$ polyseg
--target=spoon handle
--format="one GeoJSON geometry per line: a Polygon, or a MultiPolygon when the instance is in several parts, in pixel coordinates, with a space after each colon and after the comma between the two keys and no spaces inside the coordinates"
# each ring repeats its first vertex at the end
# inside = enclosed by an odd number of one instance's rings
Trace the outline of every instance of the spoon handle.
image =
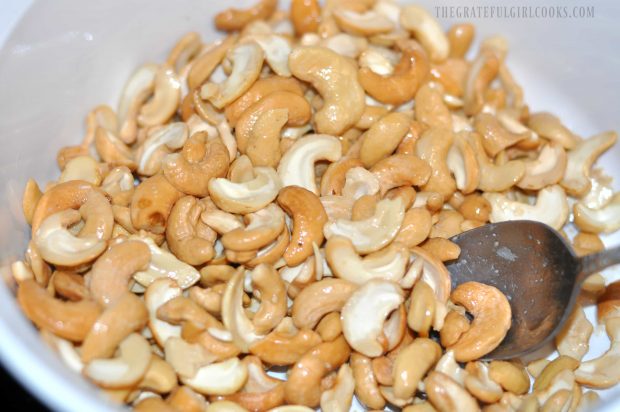
{"type": "Polygon", "coordinates": [[[615,247],[596,253],[584,256],[580,260],[580,273],[578,277],[578,282],[579,284],[590,275],[600,271],[608,267],[616,264],[620,264],[620,246],[615,246],[615,247]]]}

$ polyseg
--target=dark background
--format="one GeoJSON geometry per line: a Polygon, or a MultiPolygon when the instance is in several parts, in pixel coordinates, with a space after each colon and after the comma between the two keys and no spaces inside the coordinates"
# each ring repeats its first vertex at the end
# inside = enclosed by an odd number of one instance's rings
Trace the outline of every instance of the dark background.
{"type": "Polygon", "coordinates": [[[17,411],[40,412],[49,412],[50,410],[42,405],[39,401],[19,384],[0,363],[0,386],[2,394],[2,411],[17,411]]]}

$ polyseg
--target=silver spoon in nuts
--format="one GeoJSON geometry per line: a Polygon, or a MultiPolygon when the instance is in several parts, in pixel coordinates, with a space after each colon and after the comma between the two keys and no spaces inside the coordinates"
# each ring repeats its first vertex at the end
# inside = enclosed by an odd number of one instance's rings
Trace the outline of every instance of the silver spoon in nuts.
{"type": "Polygon", "coordinates": [[[512,309],[512,321],[510,329],[499,346],[485,357],[485,359],[509,359],[525,355],[539,349],[557,335],[571,313],[583,281],[590,275],[620,262],[620,246],[582,257],[577,257],[568,243],[556,230],[539,222],[523,220],[489,224],[460,234],[450,239],[461,247],[459,259],[446,263],[451,275],[453,288],[470,280],[494,286],[506,295],[512,309]]]}

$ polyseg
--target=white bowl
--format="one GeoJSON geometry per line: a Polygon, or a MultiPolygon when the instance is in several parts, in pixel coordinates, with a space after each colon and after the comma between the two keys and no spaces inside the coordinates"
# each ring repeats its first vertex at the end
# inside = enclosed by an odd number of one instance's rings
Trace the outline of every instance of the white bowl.
{"type": "MultiPolygon", "coordinates": [[[[84,131],[83,120],[89,109],[102,102],[115,106],[121,89],[133,68],[147,61],[161,62],[177,38],[189,30],[199,31],[204,39],[213,39],[212,19],[213,13],[233,4],[243,6],[247,1],[177,0],[173,2],[165,0],[85,2],[78,0],[35,1],[17,24],[0,53],[0,143],[4,149],[0,151],[0,272],[5,280],[0,287],[0,360],[22,384],[53,409],[73,411],[103,411],[113,408],[85,380],[68,370],[39,338],[36,331],[21,313],[7,284],[11,284],[8,265],[23,254],[30,233],[21,213],[21,193],[27,178],[32,177],[42,184],[59,176],[54,157],[59,147],[80,142],[84,131]]],[[[548,110],[558,114],[572,130],[583,136],[618,127],[620,112],[617,96],[620,86],[620,59],[616,50],[620,42],[619,11],[613,0],[595,2],[593,19],[472,19],[477,28],[477,39],[496,33],[506,35],[511,46],[508,62],[516,78],[524,88],[526,99],[532,110],[548,110]]],[[[620,146],[616,146],[601,159],[599,165],[616,178],[615,189],[620,179],[620,146]]],[[[604,402],[599,410],[620,410],[620,387],[603,392],[604,402]]],[[[608,344],[603,332],[598,331],[592,339],[590,357],[603,353],[608,344]]],[[[439,6],[465,5],[502,6],[498,1],[446,2],[439,6]]],[[[12,0],[4,4],[2,23],[10,22],[5,13],[14,13],[24,6],[12,0]]],[[[620,267],[607,271],[609,279],[620,278],[620,267]]],[[[519,5],[541,6],[542,1],[520,1],[519,5]]],[[[564,3],[570,8],[587,4],[572,1],[564,3]]],[[[620,237],[606,240],[608,244],[620,244],[620,237]]],[[[434,13],[436,4],[423,0],[434,13]]],[[[442,19],[445,28],[454,21],[442,19]]]]}

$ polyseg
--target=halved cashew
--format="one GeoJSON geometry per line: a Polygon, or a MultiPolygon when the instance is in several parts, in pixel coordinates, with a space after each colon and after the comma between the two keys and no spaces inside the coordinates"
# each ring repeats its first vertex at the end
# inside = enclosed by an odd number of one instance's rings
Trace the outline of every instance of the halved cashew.
{"type": "Polygon", "coordinates": [[[257,356],[263,361],[272,365],[278,365],[282,366],[294,364],[307,352],[321,343],[321,337],[315,332],[308,328],[298,329],[295,327],[291,318],[289,317],[283,319],[277,327],[263,339],[254,344],[250,348],[250,353],[257,356]]]}
{"type": "Polygon", "coordinates": [[[308,33],[313,33],[317,31],[320,19],[321,9],[317,0],[292,0],[290,8],[290,18],[295,30],[295,33],[299,36],[308,33]]]}
{"type": "Polygon", "coordinates": [[[17,300],[28,318],[40,328],[49,331],[62,338],[77,342],[81,342],[88,334],[100,315],[101,309],[98,304],[90,300],[83,300],[76,302],[67,302],[56,299],[33,279],[26,279],[20,283],[17,292],[17,300]]]}
{"type": "Polygon", "coordinates": [[[245,153],[250,149],[250,145],[263,126],[259,122],[260,117],[271,110],[280,109],[288,109],[288,114],[285,124],[296,127],[305,125],[309,122],[312,116],[312,112],[311,107],[304,97],[293,91],[287,91],[275,91],[263,97],[244,111],[235,124],[235,135],[237,140],[238,148],[241,153],[245,153]]]}
{"type": "Polygon", "coordinates": [[[126,206],[130,204],[132,198],[134,193],[134,177],[130,170],[127,167],[121,166],[112,169],[105,177],[101,184],[101,188],[111,199],[111,203],[114,205],[126,206]]]}
{"type": "Polygon", "coordinates": [[[413,287],[410,298],[410,302],[407,317],[408,326],[422,337],[427,337],[435,317],[436,299],[435,293],[428,283],[423,280],[418,280],[413,287]]]}
{"type": "Polygon", "coordinates": [[[259,0],[256,4],[249,8],[245,9],[239,9],[231,8],[219,13],[215,17],[215,25],[217,29],[227,31],[237,31],[242,29],[250,23],[256,20],[268,20],[277,8],[277,0],[259,0]]]}
{"type": "Polygon", "coordinates": [[[239,267],[228,283],[222,299],[222,320],[227,329],[231,333],[233,342],[242,352],[247,353],[251,345],[261,340],[265,336],[256,332],[256,328],[245,312],[242,303],[244,288],[245,271],[243,267],[239,267]]]}
{"type": "Polygon", "coordinates": [[[464,381],[466,389],[479,400],[486,403],[493,403],[499,401],[503,394],[503,389],[499,384],[490,378],[488,365],[479,361],[469,362],[466,366],[467,374],[464,381]]]}
{"type": "Polygon", "coordinates": [[[403,138],[409,131],[411,118],[405,114],[396,112],[397,113],[390,113],[383,117],[373,124],[363,136],[360,151],[360,159],[365,167],[369,168],[373,166],[380,160],[392,154],[398,146],[403,138]]]}
{"type": "Polygon", "coordinates": [[[60,183],[72,180],[81,180],[92,184],[95,186],[99,186],[102,180],[100,164],[95,159],[90,156],[77,156],[68,161],[65,166],[58,181],[60,183]]]}
{"type": "Polygon", "coordinates": [[[356,352],[351,354],[350,362],[355,382],[355,394],[358,400],[367,407],[382,410],[385,406],[385,401],[379,390],[379,386],[373,372],[370,358],[356,352]]]}
{"type": "Polygon", "coordinates": [[[464,362],[480,358],[495,349],[503,340],[511,325],[511,308],[506,297],[495,287],[475,282],[467,282],[459,285],[451,294],[451,300],[456,304],[464,306],[474,318],[469,329],[462,334],[457,342],[448,348],[453,351],[457,361],[464,362]]]}
{"type": "Polygon", "coordinates": [[[348,170],[345,176],[345,184],[342,190],[342,196],[353,199],[358,200],[363,197],[366,196],[374,197],[379,191],[380,185],[379,179],[372,173],[362,167],[355,167],[348,170]]]}
{"type": "Polygon", "coordinates": [[[620,313],[616,308],[615,312],[607,316],[604,321],[607,334],[611,342],[610,348],[602,356],[582,363],[575,371],[575,377],[578,382],[585,386],[597,388],[608,388],[616,384],[620,381],[620,370],[617,366],[618,359],[620,359],[620,313]]]}
{"type": "Polygon", "coordinates": [[[377,34],[389,32],[394,28],[394,24],[390,19],[379,13],[371,10],[361,13],[355,11],[342,8],[336,8],[333,13],[335,19],[338,24],[344,31],[355,35],[366,36],[371,36],[377,34]]]}
{"type": "Polygon", "coordinates": [[[517,361],[500,361],[494,360],[488,366],[488,374],[491,379],[501,385],[506,390],[515,394],[520,395],[527,393],[530,388],[530,377],[524,367],[517,361]]]}
{"type": "Polygon", "coordinates": [[[465,103],[464,108],[465,114],[469,116],[477,114],[482,110],[484,103],[484,95],[489,85],[497,75],[500,67],[500,60],[494,52],[488,51],[481,51],[470,67],[466,81],[464,99],[465,103]]]}
{"type": "Polygon", "coordinates": [[[173,325],[161,320],[157,316],[157,312],[159,308],[167,302],[182,295],[182,290],[174,280],[167,278],[163,278],[155,281],[148,286],[144,295],[144,299],[149,315],[148,326],[159,346],[163,348],[170,337],[181,337],[181,326],[173,325]]]}
{"type": "Polygon", "coordinates": [[[281,159],[280,138],[282,129],[288,120],[288,109],[273,109],[262,113],[257,119],[251,134],[249,143],[246,152],[253,164],[257,166],[277,167],[281,159]]]}
{"type": "Polygon", "coordinates": [[[214,257],[215,253],[213,245],[217,236],[215,232],[203,223],[200,219],[201,214],[207,207],[206,203],[191,196],[186,196],[177,201],[171,211],[166,230],[166,238],[168,247],[174,254],[178,258],[182,261],[192,265],[200,265],[209,261],[214,257]]]}
{"type": "Polygon", "coordinates": [[[169,154],[164,158],[162,166],[164,175],[173,186],[184,193],[196,196],[203,197],[209,193],[208,187],[211,180],[225,176],[228,170],[229,162],[228,150],[219,137],[209,138],[207,132],[199,132],[194,134],[188,139],[180,153],[169,154]]]}
{"type": "Polygon", "coordinates": [[[315,282],[304,288],[295,298],[292,309],[292,318],[295,325],[299,328],[314,329],[324,315],[341,310],[343,306],[349,299],[358,286],[344,279],[326,278],[320,281],[315,282]]]}
{"type": "Polygon", "coordinates": [[[30,177],[26,183],[22,197],[22,210],[27,223],[32,225],[32,220],[39,201],[43,194],[35,180],[30,177]]]}
{"type": "Polygon", "coordinates": [[[419,122],[431,128],[439,127],[453,130],[452,121],[452,115],[449,108],[444,102],[443,86],[435,81],[424,83],[417,91],[415,97],[415,119],[419,122]]]}
{"type": "Polygon", "coordinates": [[[323,229],[326,239],[336,235],[340,235],[350,239],[358,253],[364,254],[376,251],[387,245],[395,238],[399,231],[404,217],[404,205],[400,198],[393,199],[384,199],[378,202],[373,216],[368,219],[356,221],[341,219],[326,224],[323,229]]]}
{"type": "Polygon", "coordinates": [[[412,207],[405,213],[401,227],[394,241],[401,243],[410,248],[418,245],[427,239],[432,227],[432,217],[430,212],[425,208],[412,207]]]}
{"type": "Polygon", "coordinates": [[[430,339],[424,338],[416,338],[413,342],[401,350],[394,361],[393,371],[392,373],[394,380],[394,394],[397,398],[404,399],[408,399],[412,397],[418,389],[418,385],[427,373],[441,357],[441,348],[437,343],[430,339]]]}
{"type": "Polygon", "coordinates": [[[189,62],[199,54],[202,48],[202,42],[199,34],[195,32],[188,32],[177,41],[175,45],[169,53],[165,63],[174,68],[178,72],[182,71],[189,62]]]}
{"type": "Polygon", "coordinates": [[[281,189],[277,199],[278,205],[293,218],[293,227],[290,241],[283,257],[288,266],[296,266],[302,262],[313,253],[313,243],[318,245],[322,244],[324,238],[323,231],[323,227],[327,221],[327,216],[323,207],[318,197],[311,192],[301,187],[295,186],[288,186],[281,189]]]}
{"type": "MultiPolygon", "coordinates": [[[[319,42],[318,45],[329,49],[344,57],[355,59],[368,48],[368,42],[365,37],[356,36],[345,33],[338,33],[319,42]]],[[[314,46],[315,44],[311,43],[307,44],[303,43],[301,44],[305,46],[314,46]]]]}
{"type": "Polygon", "coordinates": [[[181,93],[181,83],[174,69],[166,64],[159,68],[154,80],[154,94],[150,101],[149,101],[141,107],[139,115],[137,119],[140,126],[154,126],[163,124],[169,120],[175,112],[180,101],[181,93]]]}
{"type": "Polygon", "coordinates": [[[370,170],[379,179],[381,195],[385,195],[391,189],[402,186],[422,186],[426,184],[431,176],[432,170],[427,162],[411,154],[395,154],[377,162],[370,170]]]}
{"type": "Polygon", "coordinates": [[[90,280],[89,289],[94,299],[103,306],[108,306],[113,304],[129,291],[129,283],[135,273],[142,270],[146,269],[151,259],[151,253],[147,245],[138,241],[126,241],[111,246],[94,264],[90,272],[90,280]]]}
{"type": "Polygon", "coordinates": [[[446,374],[436,371],[432,371],[427,377],[424,382],[425,383],[426,391],[430,401],[437,410],[441,412],[450,412],[456,410],[466,412],[475,412],[480,411],[477,401],[460,385],[446,374]]]}
{"type": "Polygon", "coordinates": [[[68,266],[77,266],[91,261],[104,252],[107,246],[106,240],[100,238],[94,234],[81,237],[74,236],[68,229],[68,227],[80,221],[82,217],[78,211],[72,209],[68,209],[63,211],[55,213],[45,218],[38,229],[34,234],[33,241],[42,257],[46,261],[55,265],[68,266]]]}
{"type": "Polygon", "coordinates": [[[403,292],[396,283],[379,279],[372,279],[355,291],[351,295],[342,309],[342,321],[343,333],[350,346],[357,351],[367,356],[372,357],[380,356],[386,349],[380,340],[384,332],[384,324],[390,313],[398,308],[404,301],[403,292]]]}
{"type": "Polygon", "coordinates": [[[576,145],[572,150],[568,151],[568,158],[565,175],[560,183],[570,196],[581,197],[587,193],[591,187],[590,176],[592,166],[600,155],[613,146],[617,139],[617,133],[612,131],[608,131],[583,140],[576,145]]]}
{"type": "Polygon", "coordinates": [[[391,75],[383,75],[376,73],[369,67],[360,67],[358,74],[358,79],[364,90],[373,98],[384,104],[391,104],[397,106],[407,102],[413,99],[419,87],[423,82],[429,71],[429,64],[427,55],[418,42],[411,40],[404,40],[397,42],[397,47],[402,53],[401,58],[391,75]]]}
{"type": "Polygon", "coordinates": [[[403,28],[414,33],[415,36],[425,48],[429,54],[431,61],[436,62],[441,62],[447,58],[450,50],[450,46],[447,37],[439,23],[425,8],[415,5],[410,5],[403,8],[400,15],[400,22],[403,28]]]}
{"type": "Polygon", "coordinates": [[[455,133],[453,143],[448,153],[446,160],[446,164],[448,168],[453,175],[456,183],[456,187],[464,194],[468,194],[473,192],[478,187],[480,179],[480,169],[476,159],[476,155],[470,144],[461,133],[455,133]]]}
{"type": "Polygon", "coordinates": [[[175,203],[182,195],[163,175],[159,174],[142,181],[136,188],[130,206],[131,218],[131,222],[134,228],[138,230],[143,229],[153,233],[160,234],[164,233],[171,210],[175,203]]]}
{"type": "Polygon", "coordinates": [[[477,115],[474,120],[474,125],[475,129],[482,137],[482,143],[485,150],[489,156],[494,157],[503,150],[520,142],[529,138],[529,133],[514,133],[506,129],[497,117],[484,112],[477,115]]]}
{"type": "Polygon", "coordinates": [[[136,119],[140,108],[144,102],[151,94],[154,88],[156,76],[159,69],[157,65],[150,63],[142,66],[135,71],[125,84],[119,103],[117,113],[118,120],[119,134],[122,140],[127,143],[131,143],[136,140],[137,132],[137,123],[136,119]]]}
{"type": "Polygon", "coordinates": [[[536,159],[531,161],[525,160],[526,167],[524,176],[516,185],[522,189],[535,190],[539,190],[549,185],[556,184],[561,180],[565,173],[567,162],[567,156],[565,151],[559,144],[551,143],[541,149],[536,159]]]}
{"type": "Polygon", "coordinates": [[[609,204],[599,209],[593,209],[581,203],[576,203],[573,208],[575,224],[581,229],[593,233],[613,233],[620,228],[620,193],[616,193],[609,204]]]}
{"type": "Polygon", "coordinates": [[[336,381],[333,387],[321,394],[320,403],[321,411],[326,412],[344,412],[350,410],[355,387],[355,383],[351,367],[345,363],[340,368],[336,377],[336,381]]]}
{"type": "Polygon", "coordinates": [[[268,206],[256,212],[245,215],[244,218],[247,225],[245,228],[238,228],[228,232],[224,233],[221,239],[222,243],[225,248],[237,251],[244,251],[255,250],[265,246],[274,241],[280,234],[284,228],[285,222],[285,217],[283,212],[276,204],[269,204],[268,206]]]}
{"type": "Polygon", "coordinates": [[[320,402],[321,390],[320,383],[322,378],[339,367],[347,361],[351,352],[344,337],[342,335],[333,341],[321,343],[302,357],[292,368],[288,378],[285,384],[285,401],[291,404],[295,404],[306,405],[312,407],[318,406],[320,402]]]}
{"type": "Polygon", "coordinates": [[[217,109],[221,109],[236,99],[249,89],[259,76],[263,65],[264,53],[260,46],[254,42],[248,42],[239,44],[235,46],[226,53],[232,64],[232,70],[229,76],[223,83],[217,84],[208,82],[202,86],[200,93],[202,99],[209,100],[217,109]]]}
{"type": "Polygon", "coordinates": [[[315,87],[322,97],[324,102],[323,107],[315,113],[314,119],[317,132],[335,135],[339,135],[355,124],[361,118],[365,105],[365,94],[357,79],[356,67],[346,58],[326,48],[311,46],[302,46],[293,50],[289,57],[289,66],[293,75],[301,80],[309,82],[315,87]]]}
{"type": "Polygon", "coordinates": [[[254,167],[253,172],[255,177],[251,180],[240,183],[236,183],[222,177],[212,179],[208,184],[209,192],[214,203],[223,210],[229,212],[243,214],[255,212],[263,208],[274,200],[282,186],[281,179],[273,168],[269,167],[254,167]]]}
{"type": "Polygon", "coordinates": [[[188,386],[200,393],[208,395],[228,395],[236,392],[246,383],[248,376],[247,366],[235,357],[224,361],[204,366],[198,369],[195,376],[190,378],[181,377],[181,381],[188,386]]]}
{"type": "Polygon", "coordinates": [[[132,170],[136,169],[135,157],[134,154],[128,146],[117,136],[112,132],[102,127],[98,127],[95,134],[95,147],[97,152],[103,161],[113,166],[125,166],[132,170]]]}
{"type": "Polygon", "coordinates": [[[107,388],[120,388],[129,387],[140,381],[145,374],[151,361],[151,355],[150,346],[147,340],[137,333],[132,333],[119,344],[119,356],[112,359],[95,359],[86,364],[83,370],[84,375],[95,382],[100,386],[107,388]]]}
{"type": "Polygon", "coordinates": [[[564,327],[556,337],[555,342],[559,354],[573,357],[578,360],[582,359],[589,349],[589,340],[593,330],[593,326],[586,317],[582,306],[578,304],[574,309],[564,327]]]}
{"type": "Polygon", "coordinates": [[[525,173],[525,163],[520,160],[511,160],[502,165],[496,165],[489,159],[482,145],[482,138],[476,133],[468,133],[466,137],[471,146],[474,151],[480,170],[480,180],[478,184],[478,189],[487,192],[497,192],[507,190],[519,181],[525,173]]]}
{"type": "Polygon", "coordinates": [[[131,235],[128,240],[135,240],[140,241],[146,244],[150,251],[150,261],[147,268],[134,274],[134,279],[146,288],[159,278],[167,277],[176,281],[179,287],[186,289],[197,283],[200,279],[200,274],[194,267],[178,259],[171,253],[166,250],[161,248],[149,237],[144,237],[140,235],[131,235]]]}
{"type": "Polygon", "coordinates": [[[280,323],[287,313],[287,307],[286,286],[277,271],[271,265],[261,264],[252,270],[251,278],[254,286],[260,294],[260,306],[253,317],[252,322],[258,334],[267,333],[273,329],[280,323]]]}
{"type": "Polygon", "coordinates": [[[356,284],[361,285],[374,278],[378,278],[396,282],[400,281],[404,274],[409,260],[409,252],[402,244],[393,243],[379,251],[368,255],[363,258],[358,255],[353,246],[351,240],[343,236],[333,236],[328,241],[325,247],[326,259],[335,275],[356,284]]]}
{"type": "Polygon", "coordinates": [[[266,62],[277,75],[290,78],[291,74],[288,64],[288,58],[292,50],[290,41],[285,36],[269,33],[271,34],[255,34],[244,36],[242,41],[252,40],[256,42],[263,50],[266,62]]]}
{"type": "Polygon", "coordinates": [[[492,208],[490,216],[491,223],[520,219],[533,220],[544,223],[558,230],[563,227],[568,218],[569,212],[566,194],[560,185],[554,185],[545,188],[539,191],[535,205],[531,205],[515,200],[510,200],[506,195],[498,193],[486,193],[483,195],[489,202],[492,208]]]}
{"type": "Polygon", "coordinates": [[[474,36],[475,29],[473,25],[469,23],[463,23],[461,24],[456,24],[451,27],[448,33],[448,38],[450,45],[450,57],[463,58],[469,49],[474,36]]]}
{"type": "Polygon", "coordinates": [[[564,126],[558,118],[550,113],[541,112],[539,113],[532,113],[528,118],[527,125],[529,128],[540,136],[558,144],[568,150],[572,150],[579,144],[580,138],[574,134],[564,126]]]}
{"type": "Polygon", "coordinates": [[[124,295],[116,300],[114,304],[108,307],[97,320],[83,342],[81,348],[81,358],[83,362],[87,363],[96,358],[107,358],[113,355],[118,345],[129,335],[133,332],[140,332],[146,324],[148,319],[148,313],[142,300],[130,292],[126,291],[124,295]]]}
{"type": "Polygon", "coordinates": [[[232,401],[241,406],[251,411],[266,410],[276,407],[284,403],[284,382],[278,379],[272,378],[264,371],[262,362],[256,356],[247,356],[241,361],[247,366],[248,372],[248,379],[240,391],[233,395],[221,396],[216,397],[219,401],[220,399],[232,401]]]}
{"type": "Polygon", "coordinates": [[[432,172],[428,182],[423,186],[423,190],[440,193],[447,200],[456,189],[456,183],[450,173],[447,163],[447,157],[453,142],[453,135],[451,130],[443,128],[432,128],[423,133],[416,143],[416,152],[419,157],[430,165],[432,172]]]}
{"type": "Polygon", "coordinates": [[[161,170],[161,164],[164,157],[168,154],[183,147],[188,137],[189,131],[187,125],[181,122],[174,122],[160,128],[149,134],[147,138],[138,149],[136,153],[137,167],[137,172],[142,175],[151,176],[157,173],[161,170]]]}
{"type": "Polygon", "coordinates": [[[278,173],[284,186],[300,186],[318,195],[319,191],[316,184],[314,164],[320,160],[327,160],[331,162],[337,162],[341,157],[341,145],[339,140],[335,137],[328,135],[323,135],[315,134],[306,136],[297,140],[284,154],[278,167],[278,173]]]}

